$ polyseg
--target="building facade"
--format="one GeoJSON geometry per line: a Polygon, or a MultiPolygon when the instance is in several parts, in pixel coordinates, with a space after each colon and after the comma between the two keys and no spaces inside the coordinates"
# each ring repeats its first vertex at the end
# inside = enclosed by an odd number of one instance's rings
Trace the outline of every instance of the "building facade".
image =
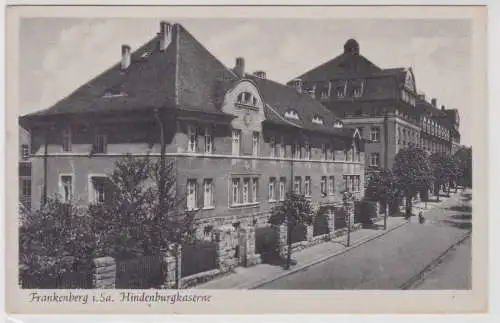
{"type": "Polygon", "coordinates": [[[304,93],[311,95],[344,121],[346,127],[358,129],[362,136],[367,142],[365,146],[365,161],[367,169],[391,168],[394,162],[394,158],[399,149],[413,145],[421,147],[430,152],[451,152],[453,142],[459,140],[458,125],[454,118],[459,116],[457,110],[439,109],[436,105],[436,100],[427,101],[424,95],[417,91],[415,76],[411,68],[396,68],[382,69],[360,54],[360,46],[353,38],[344,43],[343,53],[292,80],[287,84],[302,83],[304,93]]]}
{"type": "Polygon", "coordinates": [[[72,201],[81,205],[103,202],[108,196],[106,188],[116,161],[127,155],[160,157],[163,141],[166,159],[174,165],[178,192],[186,198],[186,209],[198,209],[198,234],[203,235],[206,227],[232,224],[257,225],[267,222],[270,209],[291,190],[305,194],[318,207],[334,208],[342,203],[342,191],[348,190],[361,200],[364,190],[364,143],[356,130],[343,128],[343,122],[316,100],[302,93],[301,87],[284,85],[267,79],[264,72],[246,73],[244,58],[237,58],[234,68],[226,68],[181,25],[161,22],[159,34],[133,53],[128,45],[122,45],[121,61],[48,109],[21,117],[20,122],[32,132],[33,167],[32,204],[38,208],[48,197],[57,196],[64,201],[72,201]]]}
{"type": "Polygon", "coordinates": [[[31,168],[30,149],[30,134],[26,129],[20,128],[19,131],[19,151],[18,174],[19,200],[22,206],[29,210],[31,208],[32,194],[31,168]]]}

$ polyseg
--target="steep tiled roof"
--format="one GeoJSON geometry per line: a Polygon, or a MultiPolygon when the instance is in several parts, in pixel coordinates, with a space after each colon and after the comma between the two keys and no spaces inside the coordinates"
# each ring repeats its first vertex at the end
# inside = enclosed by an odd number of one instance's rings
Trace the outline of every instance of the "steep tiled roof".
{"type": "Polygon", "coordinates": [[[253,81],[259,90],[266,105],[266,119],[271,122],[279,124],[293,126],[313,131],[317,131],[329,134],[352,137],[353,133],[351,129],[333,128],[335,121],[340,122],[342,121],[316,100],[308,95],[299,93],[293,88],[268,79],[259,78],[252,75],[247,75],[244,77],[253,81]],[[290,110],[295,110],[300,118],[298,120],[285,117],[285,113],[290,110]],[[321,117],[325,121],[323,125],[311,122],[314,116],[321,117]]]}
{"type": "Polygon", "coordinates": [[[219,98],[222,94],[236,78],[233,72],[228,69],[197,41],[180,24],[175,24],[173,28],[172,41],[165,51],[159,51],[160,35],[156,36],[131,54],[131,64],[123,71],[119,62],[49,108],[26,116],[31,117],[62,114],[91,113],[145,109],[155,107],[166,107],[202,111],[209,113],[221,114],[217,106],[219,98]],[[108,98],[102,97],[108,92],[125,94],[108,98]]]}
{"type": "Polygon", "coordinates": [[[443,111],[435,107],[430,103],[425,100],[421,99],[417,99],[416,103],[416,107],[418,111],[422,111],[423,112],[427,115],[438,118],[441,117],[445,117],[446,113],[443,111]]]}
{"type": "Polygon", "coordinates": [[[345,79],[357,77],[360,75],[371,75],[382,70],[377,66],[363,56],[361,55],[355,55],[344,53],[330,60],[310,70],[299,76],[304,82],[326,80],[342,78],[345,79]]]}

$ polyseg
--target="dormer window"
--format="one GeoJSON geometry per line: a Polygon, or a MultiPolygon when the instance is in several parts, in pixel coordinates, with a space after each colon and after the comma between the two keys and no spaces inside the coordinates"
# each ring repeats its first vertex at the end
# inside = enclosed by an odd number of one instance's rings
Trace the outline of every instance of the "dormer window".
{"type": "Polygon", "coordinates": [[[246,105],[256,106],[258,102],[256,97],[251,94],[252,93],[246,92],[242,92],[238,94],[237,99],[237,103],[241,104],[246,105]]]}
{"type": "Polygon", "coordinates": [[[322,118],[318,116],[314,116],[312,120],[312,122],[316,124],[319,124],[323,125],[324,123],[324,122],[323,118],[322,118]]]}
{"type": "Polygon", "coordinates": [[[287,110],[289,111],[285,112],[285,117],[288,118],[292,119],[299,120],[299,117],[296,111],[294,110],[287,110]]]}
{"type": "Polygon", "coordinates": [[[146,58],[150,56],[151,55],[151,51],[147,51],[141,54],[141,58],[146,58]]]}
{"type": "Polygon", "coordinates": [[[125,97],[128,95],[124,92],[120,91],[107,91],[103,96],[103,98],[110,98],[121,97],[125,97]]]}
{"type": "Polygon", "coordinates": [[[343,123],[340,121],[335,121],[334,126],[333,124],[334,128],[343,128],[343,123]]]}

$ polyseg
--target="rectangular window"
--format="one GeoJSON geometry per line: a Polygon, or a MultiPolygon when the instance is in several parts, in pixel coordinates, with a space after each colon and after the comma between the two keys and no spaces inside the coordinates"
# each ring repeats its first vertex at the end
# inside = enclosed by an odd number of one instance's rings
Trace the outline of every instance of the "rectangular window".
{"type": "Polygon", "coordinates": [[[351,191],[354,192],[356,188],[355,181],[355,176],[350,176],[351,191]]]}
{"type": "Polygon", "coordinates": [[[269,180],[269,188],[268,197],[269,201],[274,201],[276,200],[275,195],[275,189],[276,179],[273,177],[272,176],[269,180]]]}
{"type": "Polygon", "coordinates": [[[301,159],[301,146],[298,142],[294,142],[292,145],[292,152],[293,158],[297,159],[301,159]]]}
{"type": "Polygon", "coordinates": [[[196,127],[192,126],[188,126],[188,152],[197,152],[197,131],[196,127]]]}
{"type": "Polygon", "coordinates": [[[240,155],[240,151],[241,143],[240,138],[241,140],[241,130],[237,129],[234,129],[232,132],[232,154],[235,155],[240,155]]]}
{"type": "Polygon", "coordinates": [[[248,204],[250,200],[249,196],[249,192],[250,188],[249,189],[250,183],[250,179],[248,178],[244,178],[243,183],[243,204],[248,204]]]}
{"type": "Polygon", "coordinates": [[[346,175],[343,176],[344,182],[344,189],[346,192],[350,192],[349,191],[350,186],[348,184],[348,176],[346,175]]]}
{"type": "Polygon", "coordinates": [[[72,129],[68,127],[64,129],[62,135],[62,151],[65,152],[70,152],[72,147],[71,130],[72,129]]]}
{"type": "Polygon", "coordinates": [[[301,194],[301,178],[300,176],[296,176],[294,180],[294,193],[299,194],[301,194]]]}
{"type": "Polygon", "coordinates": [[[204,182],[204,208],[213,208],[214,206],[214,189],[213,180],[211,179],[205,179],[204,182]]]}
{"type": "Polygon", "coordinates": [[[253,156],[257,156],[259,155],[260,137],[260,133],[258,132],[253,132],[252,139],[252,152],[253,156]]]}
{"type": "Polygon", "coordinates": [[[211,154],[213,151],[213,140],[212,133],[210,129],[206,128],[205,131],[205,137],[204,135],[205,143],[205,153],[207,154],[211,154]]]}
{"type": "Polygon", "coordinates": [[[21,182],[21,193],[24,200],[27,201],[31,202],[31,179],[22,179],[21,182]]]}
{"type": "Polygon", "coordinates": [[[326,144],[322,144],[321,146],[322,152],[322,160],[327,160],[327,146],[326,144]]]}
{"type": "Polygon", "coordinates": [[[107,151],[107,136],[102,134],[98,134],[95,136],[94,151],[96,153],[106,153],[107,151]]]}
{"type": "Polygon", "coordinates": [[[286,149],[284,137],[281,137],[280,139],[279,148],[279,152],[278,157],[286,158],[286,149]]]}
{"type": "Polygon", "coordinates": [[[25,144],[24,143],[21,147],[21,149],[22,159],[25,160],[29,158],[29,146],[25,144]]]}
{"type": "Polygon", "coordinates": [[[335,160],[335,150],[333,146],[330,146],[330,150],[329,148],[330,154],[330,160],[333,160],[331,161],[335,160]]]}
{"type": "Polygon", "coordinates": [[[306,160],[310,160],[311,158],[312,152],[311,145],[310,143],[306,143],[305,146],[305,158],[306,160]]]}
{"type": "Polygon", "coordinates": [[[197,209],[197,183],[196,179],[188,179],[187,186],[187,209],[189,210],[193,210],[197,209]]]}
{"type": "Polygon", "coordinates": [[[105,201],[106,196],[105,189],[105,185],[107,178],[102,176],[94,176],[92,177],[91,178],[91,190],[90,194],[91,202],[95,204],[102,203],[105,201]]]}
{"type": "Polygon", "coordinates": [[[326,196],[327,192],[327,178],[326,176],[322,176],[321,179],[321,192],[322,196],[326,196]]]}
{"type": "Polygon", "coordinates": [[[271,136],[270,141],[270,155],[271,157],[275,157],[276,155],[276,138],[275,136],[271,136]]]}
{"type": "Polygon", "coordinates": [[[375,142],[379,142],[380,140],[380,127],[371,127],[370,137],[371,141],[375,142]]]}
{"type": "Polygon", "coordinates": [[[380,164],[380,157],[379,153],[371,153],[370,158],[370,166],[379,166],[380,164]]]}
{"type": "Polygon", "coordinates": [[[233,178],[232,181],[232,199],[231,204],[234,205],[240,204],[240,179],[238,178],[233,178]]]}
{"type": "Polygon", "coordinates": [[[359,175],[356,176],[356,180],[357,190],[358,192],[361,191],[361,184],[360,186],[361,182],[360,177],[359,175]]]}
{"type": "Polygon", "coordinates": [[[279,187],[279,199],[280,201],[284,201],[285,200],[285,196],[286,178],[282,177],[280,178],[279,187]]]}
{"type": "Polygon", "coordinates": [[[305,179],[305,192],[304,190],[305,196],[311,196],[311,180],[310,176],[306,176],[305,179]]]}
{"type": "Polygon", "coordinates": [[[333,195],[335,190],[335,183],[334,176],[330,176],[329,178],[328,187],[328,193],[329,195],[333,195]]]}
{"type": "Polygon", "coordinates": [[[61,175],[60,178],[60,192],[61,200],[66,203],[71,201],[73,197],[73,179],[72,175],[61,175]]]}
{"type": "Polygon", "coordinates": [[[252,181],[252,189],[251,202],[255,203],[257,202],[258,186],[258,178],[253,178],[252,181]]]}

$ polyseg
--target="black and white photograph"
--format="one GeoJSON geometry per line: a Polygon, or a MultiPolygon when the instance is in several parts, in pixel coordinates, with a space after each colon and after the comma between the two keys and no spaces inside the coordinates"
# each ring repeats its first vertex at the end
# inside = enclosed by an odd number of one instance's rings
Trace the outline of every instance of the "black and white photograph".
{"type": "Polygon", "coordinates": [[[480,108],[474,93],[474,22],[468,18],[400,17],[331,18],[250,16],[198,17],[162,15],[147,17],[61,16],[22,16],[17,23],[17,108],[11,129],[17,130],[18,214],[16,227],[17,287],[22,290],[36,290],[27,301],[51,300],[43,291],[126,290],[115,302],[143,302],[139,291],[280,290],[290,294],[301,290],[324,291],[473,291],[473,202],[476,198],[476,131],[472,123],[480,108]]]}

